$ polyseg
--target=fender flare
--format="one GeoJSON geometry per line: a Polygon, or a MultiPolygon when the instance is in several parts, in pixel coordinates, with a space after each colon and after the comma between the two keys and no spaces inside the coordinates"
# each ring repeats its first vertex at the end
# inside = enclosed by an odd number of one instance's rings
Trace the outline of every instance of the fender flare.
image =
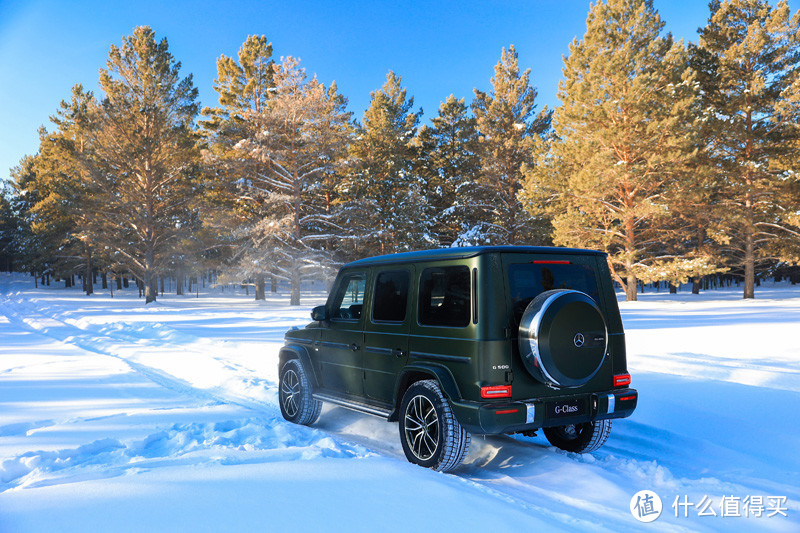
{"type": "Polygon", "coordinates": [[[452,374],[447,367],[433,363],[415,363],[405,366],[396,379],[393,402],[393,410],[387,421],[396,421],[402,399],[401,391],[404,393],[411,381],[416,381],[415,376],[425,375],[436,380],[445,396],[449,401],[459,401],[461,397],[460,391],[452,374]]]}
{"type": "Polygon", "coordinates": [[[282,347],[279,353],[279,363],[278,368],[279,374],[285,363],[292,359],[298,359],[301,363],[306,371],[308,377],[311,382],[312,389],[319,389],[319,383],[316,372],[307,349],[303,345],[290,344],[282,347]]]}

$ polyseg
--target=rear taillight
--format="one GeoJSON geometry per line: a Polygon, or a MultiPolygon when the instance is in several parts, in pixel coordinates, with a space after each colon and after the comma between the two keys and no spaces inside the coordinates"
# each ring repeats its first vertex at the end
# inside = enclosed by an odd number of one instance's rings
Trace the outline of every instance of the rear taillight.
{"type": "Polygon", "coordinates": [[[516,413],[520,410],[518,409],[505,409],[503,410],[498,410],[494,413],[499,415],[502,414],[509,414],[516,413]]]}
{"type": "Polygon", "coordinates": [[[630,385],[631,381],[631,377],[630,374],[623,374],[619,375],[614,375],[614,387],[621,387],[630,385]]]}
{"type": "Polygon", "coordinates": [[[481,387],[480,392],[482,398],[500,398],[511,397],[512,393],[512,389],[511,385],[501,385],[497,386],[489,386],[481,387]]]}

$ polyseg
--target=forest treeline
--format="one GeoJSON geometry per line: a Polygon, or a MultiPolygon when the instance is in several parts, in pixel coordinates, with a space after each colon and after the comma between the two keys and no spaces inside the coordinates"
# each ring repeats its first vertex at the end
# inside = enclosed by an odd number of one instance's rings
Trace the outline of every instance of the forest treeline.
{"type": "Polygon", "coordinates": [[[399,75],[390,71],[361,117],[354,117],[335,83],[323,84],[290,55],[277,59],[266,36],[248,36],[236,56],[217,59],[217,106],[201,108],[192,78],[150,27],[138,27],[110,50],[105,68],[100,70],[98,95],[77,84],[51,117],[51,126],[39,128],[39,152],[21,159],[0,202],[0,266],[69,281],[75,275],[139,279],[148,302],[155,300],[166,278],[182,280],[214,271],[217,282],[254,284],[256,298],[265,298],[265,287],[282,280],[291,286],[291,303],[298,304],[303,280],[330,278],[343,262],[370,255],[438,247],[492,244],[570,246],[606,250],[614,279],[633,300],[641,283],[701,281],[709,275],[743,278],[744,298],[753,298],[757,278],[798,264],[800,252],[800,11],[792,14],[785,0],[714,0],[695,44],[674,40],[649,0],[599,0],[589,8],[586,33],[569,44],[555,110],[539,106],[530,70],[521,70],[515,46],[502,49],[487,92],[475,89],[472,101],[448,96],[425,125],[399,75]]]}

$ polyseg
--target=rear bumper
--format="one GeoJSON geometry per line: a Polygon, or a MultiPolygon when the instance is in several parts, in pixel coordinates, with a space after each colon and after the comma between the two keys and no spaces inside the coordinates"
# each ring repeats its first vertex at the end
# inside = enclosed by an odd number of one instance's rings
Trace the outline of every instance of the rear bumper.
{"type": "Polygon", "coordinates": [[[495,402],[490,404],[470,401],[451,401],[451,406],[456,417],[464,428],[473,433],[482,434],[511,433],[548,427],[589,422],[594,420],[630,417],[635,409],[638,401],[638,393],[635,389],[625,388],[596,393],[567,395],[549,398],[499,403],[495,402]],[[585,402],[583,412],[576,416],[562,415],[556,416],[548,412],[548,404],[557,404],[572,401],[585,402]]]}

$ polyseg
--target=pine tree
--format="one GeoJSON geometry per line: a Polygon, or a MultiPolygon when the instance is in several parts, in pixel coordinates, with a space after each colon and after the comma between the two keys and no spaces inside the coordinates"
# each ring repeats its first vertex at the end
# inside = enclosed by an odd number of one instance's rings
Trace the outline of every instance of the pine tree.
{"type": "Polygon", "coordinates": [[[413,112],[414,100],[401,85],[401,78],[390,71],[382,88],[372,92],[370,106],[365,112],[349,154],[351,165],[345,177],[337,187],[341,203],[340,226],[349,230],[352,253],[357,256],[398,252],[432,245],[434,240],[429,231],[430,225],[425,214],[427,210],[421,195],[421,184],[414,172],[413,163],[417,157],[414,140],[422,111],[413,112]]]}
{"type": "MultiPolygon", "coordinates": [[[[73,87],[70,101],[62,101],[55,115],[49,118],[56,127],[55,131],[49,133],[42,128],[40,136],[40,146],[35,165],[40,191],[45,192],[31,211],[40,214],[47,222],[43,225],[33,224],[34,229],[46,234],[55,232],[60,242],[57,264],[82,262],[83,288],[87,295],[93,294],[93,277],[97,262],[95,242],[102,229],[98,223],[97,213],[102,207],[95,204],[91,194],[91,174],[82,162],[90,160],[92,151],[89,142],[91,123],[91,114],[97,103],[92,93],[86,90],[80,84],[73,87]]],[[[69,274],[70,268],[61,268],[69,274]]]]}
{"type": "Polygon", "coordinates": [[[334,90],[328,90],[315,78],[308,80],[297,59],[288,56],[274,70],[275,95],[260,112],[248,112],[244,119],[252,123],[254,134],[236,144],[236,149],[242,155],[261,164],[262,170],[254,177],[250,186],[262,194],[269,214],[260,220],[251,232],[254,245],[247,250],[246,263],[258,265],[266,258],[284,271],[291,284],[291,305],[299,305],[301,280],[318,273],[320,266],[328,262],[330,255],[326,248],[336,227],[327,205],[325,179],[335,172],[348,142],[350,115],[344,109],[346,102],[334,90]]]}
{"type": "Polygon", "coordinates": [[[546,107],[536,114],[536,90],[530,85],[530,69],[520,73],[517,52],[512,44],[507,51],[504,47],[491,79],[492,93],[486,93],[476,89],[472,108],[476,116],[480,138],[478,151],[481,168],[478,184],[480,195],[476,207],[480,223],[467,235],[460,237],[464,242],[502,244],[543,244],[548,241],[546,223],[540,214],[527,211],[518,197],[522,187],[524,168],[536,166],[537,156],[545,150],[544,138],[550,127],[551,113],[546,107]]]}
{"type": "Polygon", "coordinates": [[[18,228],[20,223],[13,207],[13,191],[9,182],[4,181],[0,186],[0,271],[12,272],[15,265],[16,257],[17,253],[14,247],[14,237],[18,228]]]}
{"type": "Polygon", "coordinates": [[[36,156],[23,156],[18,165],[11,169],[12,208],[18,223],[14,229],[11,243],[11,247],[17,260],[17,265],[21,270],[34,273],[46,271],[54,260],[55,256],[50,247],[45,245],[45,240],[40,232],[33,230],[34,223],[42,222],[41,226],[47,227],[42,218],[31,209],[38,203],[40,197],[46,195],[46,191],[41,191],[35,170],[36,156]]]}
{"type": "Polygon", "coordinates": [[[555,142],[539,167],[529,171],[525,195],[535,210],[546,207],[553,216],[554,242],[560,245],[595,248],[608,252],[613,276],[625,289],[628,300],[636,300],[637,279],[651,280],[670,276],[692,266],[675,257],[662,244],[669,239],[665,225],[672,215],[668,199],[680,190],[693,154],[694,134],[695,85],[682,43],[674,43],[670,35],[662,36],[663,23],[649,0],[608,0],[593,5],[589,12],[585,36],[571,44],[558,94],[561,104],[554,113],[555,142]]]}
{"type": "Polygon", "coordinates": [[[706,26],[700,30],[699,44],[693,48],[693,60],[703,91],[703,99],[711,132],[709,142],[718,195],[714,211],[716,222],[708,230],[730,259],[730,266],[744,272],[744,298],[753,298],[756,269],[760,263],[777,259],[797,260],[798,250],[797,185],[797,165],[800,142],[800,12],[791,15],[787,2],[782,0],[774,7],[766,0],[715,0],[710,3],[711,14],[706,26]]]}
{"type": "Polygon", "coordinates": [[[476,180],[480,170],[477,123],[475,117],[471,116],[463,98],[459,100],[451,95],[440,105],[438,115],[431,120],[431,126],[421,126],[415,142],[418,150],[415,172],[424,179],[422,195],[426,198],[432,222],[431,231],[440,246],[460,245],[459,238],[477,225],[478,217],[474,211],[478,199],[476,180]]]}
{"type": "Polygon", "coordinates": [[[163,272],[170,259],[176,240],[190,229],[193,218],[188,206],[193,195],[198,157],[193,122],[198,112],[197,91],[193,86],[192,77],[180,78],[180,63],[174,60],[165,38],[158,43],[150,27],[136,27],[132,35],[124,38],[121,47],[111,46],[106,68],[100,71],[100,86],[105,96],[91,114],[91,125],[87,128],[89,152],[75,152],[89,173],[92,200],[100,207],[98,214],[103,230],[98,237],[99,243],[114,252],[115,258],[144,283],[146,303],[155,301],[157,294],[157,274],[163,272]]]}
{"type": "Polygon", "coordinates": [[[207,147],[203,156],[204,185],[201,206],[205,239],[208,243],[206,248],[215,250],[216,261],[229,263],[222,278],[241,283],[255,280],[255,299],[265,299],[265,278],[268,272],[277,274],[274,261],[234,261],[233,257],[248,254],[254,244],[250,230],[264,218],[275,215],[265,200],[265,190],[260,186],[258,177],[266,172],[264,165],[257,159],[241,157],[241,152],[235,148],[237,144],[256,135],[254,116],[263,112],[275,92],[272,46],[264,35],[250,35],[240,48],[236,59],[223,55],[217,60],[217,76],[214,87],[219,96],[219,107],[202,109],[204,119],[200,122],[207,147]]]}

